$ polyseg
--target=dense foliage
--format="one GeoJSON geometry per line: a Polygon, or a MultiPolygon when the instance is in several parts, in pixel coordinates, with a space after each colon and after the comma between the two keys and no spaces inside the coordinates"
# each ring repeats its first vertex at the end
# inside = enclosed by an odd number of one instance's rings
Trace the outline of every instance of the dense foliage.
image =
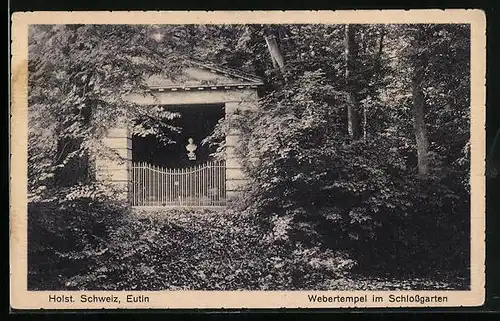
{"type": "MultiPolygon", "coordinates": [[[[402,273],[434,273],[460,267],[466,277],[468,264],[469,208],[469,48],[468,27],[458,25],[357,26],[351,40],[343,32],[344,26],[280,26],[276,32],[282,43],[281,47],[287,63],[278,87],[269,85],[262,97],[260,110],[239,115],[230,120],[245,133],[239,151],[251,180],[246,198],[247,209],[264,216],[278,215],[289,219],[299,240],[321,240],[329,242],[332,248],[352,250],[362,269],[396,270],[402,273]],[[348,109],[350,104],[356,104],[361,137],[355,137],[348,131],[350,124],[348,109]],[[346,76],[345,56],[342,52],[348,40],[357,44],[350,73],[346,76]],[[415,140],[422,134],[428,143],[424,151],[428,164],[424,176],[420,170],[420,151],[415,140]],[[425,108],[418,115],[415,106],[416,87],[420,91],[425,108]],[[417,117],[422,116],[424,132],[417,132],[417,117]]],[[[275,71],[268,74],[268,83],[276,84],[275,71]]]]}
{"type": "MultiPolygon", "coordinates": [[[[87,273],[89,267],[95,266],[96,262],[101,262],[102,256],[108,250],[109,234],[118,227],[119,218],[125,213],[124,205],[111,201],[108,197],[98,200],[91,197],[80,196],[72,201],[65,200],[50,202],[31,202],[28,206],[28,263],[29,267],[28,276],[29,289],[60,289],[64,287],[64,282],[75,275],[87,273]]],[[[86,188],[80,188],[77,193],[81,193],[86,188]]],[[[63,192],[59,196],[64,197],[63,192]]]]}
{"type": "Polygon", "coordinates": [[[261,226],[254,217],[230,210],[178,210],[170,210],[167,217],[163,211],[141,211],[112,223],[113,229],[108,238],[105,247],[100,248],[93,258],[78,261],[74,257],[69,268],[60,262],[52,265],[49,274],[44,268],[31,276],[30,288],[41,290],[64,288],[74,290],[277,290],[315,290],[420,289],[458,289],[463,288],[456,280],[424,278],[401,278],[389,277],[369,278],[350,273],[350,268],[356,263],[344,252],[331,250],[318,242],[313,248],[287,238],[286,232],[291,226],[281,218],[273,218],[270,226],[261,226]],[[80,269],[68,274],[76,265],[80,269]]]}
{"type": "MultiPolygon", "coordinates": [[[[152,73],[175,73],[183,63],[171,58],[172,54],[192,56],[257,74],[266,84],[260,89],[261,103],[258,110],[241,111],[222,121],[204,143],[218,145],[217,156],[224,156],[224,143],[219,144],[230,126],[238,127],[243,136],[237,149],[251,183],[235,210],[244,217],[250,217],[245,226],[213,239],[201,239],[183,250],[182,258],[194,256],[193,266],[225,248],[221,262],[235,255],[258,266],[237,273],[234,265],[205,266],[203,275],[163,275],[167,283],[143,285],[147,289],[184,287],[191,279],[193,288],[230,288],[242,283],[251,288],[304,288],[334,279],[355,266],[364,271],[413,275],[451,271],[466,279],[469,255],[469,99],[470,95],[469,28],[463,25],[309,25],[108,26],[35,26],[30,29],[28,174],[29,186],[30,263],[39,287],[43,273],[57,266],[88,266],[79,280],[64,276],[70,287],[87,287],[85,279],[118,277],[140,286],[137,270],[130,268],[152,262],[164,272],[182,269],[183,262],[165,262],[173,256],[160,256],[164,248],[182,240],[197,233],[178,231],[176,226],[143,219],[135,227],[120,219],[126,211],[116,202],[113,190],[96,181],[92,166],[95,156],[117,158],[102,142],[108,128],[127,117],[136,136],[156,135],[163,143],[170,143],[169,132],[177,130],[170,121],[178,115],[153,107],[146,110],[123,99],[128,92],[144,89],[143,77],[152,73]],[[305,273],[315,280],[296,280],[296,274],[305,273]],[[241,278],[241,282],[226,281],[227,277],[241,278]],[[234,239],[231,243],[215,241],[224,238],[234,239]],[[128,264],[119,263],[126,252],[128,264]],[[113,263],[109,267],[98,266],[104,261],[113,263]],[[267,269],[270,275],[258,275],[267,269]]],[[[149,264],[144,273],[157,273],[149,264]]],[[[233,224],[224,217],[224,226],[233,224]]]]}

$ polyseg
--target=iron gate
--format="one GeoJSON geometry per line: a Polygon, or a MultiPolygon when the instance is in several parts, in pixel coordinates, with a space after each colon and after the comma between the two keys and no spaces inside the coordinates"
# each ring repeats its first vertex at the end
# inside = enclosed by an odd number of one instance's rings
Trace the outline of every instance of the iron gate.
{"type": "Polygon", "coordinates": [[[226,206],[226,167],[224,161],[212,161],[189,168],[164,168],[146,163],[132,163],[132,206],[159,206],[182,207],[201,207],[222,206],[226,206]]]}

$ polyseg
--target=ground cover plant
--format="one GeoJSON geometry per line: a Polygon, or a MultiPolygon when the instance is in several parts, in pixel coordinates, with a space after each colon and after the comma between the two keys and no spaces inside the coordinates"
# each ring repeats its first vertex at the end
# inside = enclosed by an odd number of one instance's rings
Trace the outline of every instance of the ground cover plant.
{"type": "Polygon", "coordinates": [[[462,286],[451,278],[421,276],[408,278],[366,275],[349,272],[356,263],[345,253],[331,251],[322,244],[311,246],[299,242],[291,243],[289,237],[289,229],[283,221],[271,220],[272,229],[263,228],[247,215],[227,210],[170,210],[167,216],[164,210],[149,211],[135,211],[124,216],[114,227],[104,248],[100,247],[87,257],[73,256],[70,266],[54,261],[52,255],[37,259],[38,264],[50,264],[51,276],[44,269],[30,276],[33,289],[44,290],[62,288],[77,290],[301,290],[309,289],[340,290],[357,289],[361,290],[420,289],[456,289],[462,286]]]}

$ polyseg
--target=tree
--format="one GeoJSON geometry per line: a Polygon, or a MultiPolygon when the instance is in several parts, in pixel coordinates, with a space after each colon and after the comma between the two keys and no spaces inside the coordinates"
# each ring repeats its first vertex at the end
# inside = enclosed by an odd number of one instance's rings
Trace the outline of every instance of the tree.
{"type": "MultiPolygon", "coordinates": [[[[290,25],[284,26],[287,36],[283,42],[288,83],[280,87],[275,87],[263,96],[261,109],[254,114],[241,115],[242,128],[245,135],[241,150],[243,159],[258,159],[257,163],[249,162],[245,168],[251,180],[248,204],[258,213],[280,213],[285,216],[292,216],[295,225],[308,224],[318,227],[309,229],[315,233],[327,229],[320,239],[332,241],[331,246],[344,246],[360,253],[366,265],[383,261],[392,262],[388,257],[411,260],[405,253],[411,252],[444,257],[442,250],[448,244],[417,244],[433,233],[448,235],[450,242],[464,242],[467,232],[468,194],[461,181],[469,173],[464,166],[468,155],[462,153],[467,141],[468,123],[468,57],[468,35],[462,26],[433,25],[427,26],[405,25],[383,25],[328,26],[290,25]],[[382,245],[389,243],[399,244],[401,251],[389,253],[382,245]],[[368,247],[378,247],[370,253],[363,251],[368,247]],[[458,225],[464,231],[456,234],[458,225]],[[458,69],[449,66],[454,61],[458,69]],[[425,32],[418,39],[422,27],[425,32]],[[423,173],[427,180],[419,180],[423,173]]],[[[464,257],[456,252],[447,254],[455,258],[464,257]]]]}
{"type": "MultiPolygon", "coordinates": [[[[175,73],[178,66],[175,62],[167,63],[166,59],[177,43],[175,39],[160,39],[155,26],[113,25],[32,25],[29,30],[28,97],[28,245],[29,285],[33,286],[33,278],[43,283],[44,278],[55,273],[54,279],[60,280],[62,274],[77,271],[78,267],[94,266],[103,248],[109,247],[109,235],[120,223],[120,219],[127,209],[115,196],[114,190],[103,181],[97,180],[94,174],[94,161],[97,157],[107,160],[120,158],[102,141],[109,129],[128,120],[134,135],[155,135],[168,141],[168,133],[163,132],[164,127],[172,129],[170,121],[175,115],[157,106],[147,108],[130,103],[124,96],[133,91],[145,93],[144,77],[154,73],[175,73]]],[[[179,31],[169,26],[172,33],[179,31]]]]}
{"type": "Polygon", "coordinates": [[[283,74],[285,66],[284,58],[279,47],[278,43],[276,39],[276,36],[272,34],[269,34],[264,36],[269,52],[272,62],[274,67],[280,69],[283,74]]]}
{"type": "Polygon", "coordinates": [[[429,38],[427,31],[424,26],[419,26],[415,31],[414,40],[412,45],[415,49],[410,61],[411,61],[414,69],[411,81],[412,101],[412,107],[413,113],[418,162],[418,171],[421,176],[425,177],[428,173],[429,162],[428,155],[428,139],[425,124],[424,105],[425,105],[423,89],[423,84],[425,72],[429,59],[428,55],[429,48],[427,47],[429,38]]]}
{"type": "Polygon", "coordinates": [[[416,60],[416,64],[414,74],[412,78],[412,96],[413,110],[415,133],[415,137],[417,144],[418,166],[418,170],[420,175],[425,177],[428,173],[429,160],[428,159],[428,142],[427,133],[425,128],[424,111],[424,96],[422,88],[422,83],[425,66],[427,58],[425,53],[421,53],[421,56],[416,60]]]}
{"type": "Polygon", "coordinates": [[[356,81],[357,75],[353,74],[357,71],[357,63],[359,47],[359,43],[356,39],[356,33],[357,29],[356,25],[345,25],[345,50],[346,68],[345,75],[347,91],[349,102],[347,106],[348,126],[348,131],[351,138],[356,139],[360,138],[361,132],[359,109],[359,104],[357,94],[359,89],[356,81]]]}
{"type": "Polygon", "coordinates": [[[113,127],[121,119],[130,119],[135,122],[133,129],[135,134],[146,135],[150,134],[160,136],[164,133],[159,129],[169,126],[169,120],[176,116],[160,108],[146,109],[126,101],[123,97],[130,92],[145,89],[144,76],[153,73],[166,72],[163,55],[158,50],[168,48],[168,44],[163,44],[163,48],[158,48],[158,43],[151,37],[153,29],[128,25],[73,25],[41,26],[35,25],[30,28],[29,47],[29,120],[28,169],[30,194],[36,198],[52,197],[56,190],[65,187],[70,187],[78,183],[91,184],[96,181],[90,173],[92,169],[89,164],[95,156],[114,158],[118,157],[101,142],[108,129],[113,127]]]}

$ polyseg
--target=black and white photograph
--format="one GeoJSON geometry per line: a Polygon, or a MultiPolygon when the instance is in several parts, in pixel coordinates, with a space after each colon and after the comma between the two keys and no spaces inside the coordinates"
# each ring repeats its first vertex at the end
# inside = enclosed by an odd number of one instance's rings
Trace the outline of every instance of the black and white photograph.
{"type": "Polygon", "coordinates": [[[107,294],[95,295],[96,291],[127,291],[120,303],[148,303],[151,298],[139,293],[197,291],[296,291],[309,293],[303,304],[326,300],[317,293],[361,291],[358,302],[371,301],[370,291],[395,293],[388,302],[400,305],[446,303],[446,297],[425,296],[426,291],[471,291],[471,233],[472,212],[471,161],[472,147],[471,113],[475,107],[471,102],[471,23],[334,22],[285,23],[159,23],[157,18],[153,23],[119,22],[95,23],[39,23],[27,25],[26,100],[26,269],[25,282],[27,291],[50,293],[46,303],[71,302],[109,302],[107,294]],[[420,297],[402,295],[397,291],[422,291],[420,297]],[[65,295],[63,291],[93,295],[65,295]]]}

